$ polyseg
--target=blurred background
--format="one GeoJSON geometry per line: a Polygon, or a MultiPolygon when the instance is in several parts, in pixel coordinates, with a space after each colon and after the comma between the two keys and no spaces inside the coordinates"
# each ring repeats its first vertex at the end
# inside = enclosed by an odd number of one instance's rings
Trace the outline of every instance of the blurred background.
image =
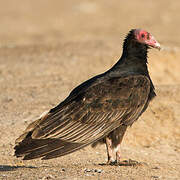
{"type": "Polygon", "coordinates": [[[0,18],[1,25],[0,32],[1,45],[10,43],[19,44],[41,43],[52,42],[60,42],[64,40],[68,41],[77,40],[85,41],[86,40],[99,39],[104,41],[108,41],[114,39],[120,42],[129,29],[136,28],[141,28],[146,29],[156,35],[157,38],[164,44],[170,44],[175,46],[179,45],[180,39],[179,29],[180,21],[179,22],[180,14],[179,16],[180,3],[178,0],[172,1],[168,0],[160,1],[151,0],[147,1],[141,0],[133,0],[135,1],[127,0],[110,0],[112,1],[104,0],[99,1],[91,0],[77,0],[75,1],[71,0],[67,1],[63,0],[59,1],[55,0],[51,2],[47,0],[32,1],[28,0],[21,1],[15,0],[14,1],[9,0],[5,1],[1,1],[0,18]]]}
{"type": "MultiPolygon", "coordinates": [[[[172,1],[168,0],[160,1],[151,0],[147,1],[141,0],[127,1],[107,0],[98,1],[92,0],[80,0],[72,1],[74,0],[63,1],[55,0],[51,2],[47,0],[32,1],[28,0],[20,1],[15,0],[13,1],[8,0],[6,1],[2,1],[2,5],[0,9],[0,47],[5,48],[28,46],[41,46],[41,50],[45,46],[56,46],[58,52],[68,46],[70,49],[66,51],[71,57],[67,60],[80,59],[79,57],[73,57],[71,55],[77,56],[86,51],[89,56],[83,59],[86,61],[91,62],[101,61],[105,66],[98,70],[98,65],[95,74],[105,70],[114,64],[121,54],[123,39],[130,29],[135,28],[142,28],[152,33],[164,49],[164,52],[160,53],[155,51],[149,53],[157,54],[156,59],[148,62],[152,63],[149,70],[157,72],[151,75],[156,78],[154,83],[171,84],[175,81],[179,81],[179,74],[180,64],[177,58],[174,58],[174,54],[179,53],[180,45],[180,33],[179,29],[180,25],[180,15],[179,11],[180,7],[180,3],[178,0],[172,1]],[[100,58],[94,59],[93,55],[99,53],[100,58]],[[164,79],[164,72],[168,76],[164,79]],[[73,47],[69,47],[72,43],[73,47]],[[172,68],[174,68],[172,74],[172,68]]],[[[62,59],[58,58],[60,62],[62,59]]],[[[65,51],[61,55],[65,54],[65,51]]]]}
{"type": "MultiPolygon", "coordinates": [[[[0,180],[1,178],[1,170],[8,171],[3,177],[19,179],[26,179],[33,175],[32,179],[44,177],[48,174],[54,173],[57,177],[66,175],[67,179],[84,176],[83,169],[88,167],[94,169],[93,162],[98,168],[103,169],[102,179],[117,179],[121,176],[125,179],[131,178],[136,179],[153,179],[157,178],[168,179],[172,178],[179,179],[180,159],[180,107],[180,11],[180,0],[101,0],[97,1],[93,0],[40,0],[36,1],[30,0],[8,0],[4,1],[0,0],[0,97],[0,127],[1,133],[0,140],[0,180]],[[29,162],[25,162],[24,167],[33,166],[41,167],[41,171],[19,168],[11,174],[9,171],[17,166],[17,160],[13,155],[13,148],[15,139],[21,134],[25,127],[44,111],[53,107],[65,98],[74,87],[91,77],[107,70],[116,62],[121,55],[123,39],[131,28],[141,28],[150,32],[161,45],[164,49],[160,51],[153,49],[149,51],[149,68],[152,79],[156,87],[157,97],[151,104],[147,111],[128,131],[123,143],[123,157],[147,162],[150,166],[146,166],[141,169],[125,169],[100,166],[97,164],[105,161],[106,155],[104,145],[94,150],[88,147],[81,151],[61,158],[61,161],[53,160],[45,163],[39,160],[29,162]],[[70,171],[60,172],[62,165],[70,171]],[[43,168],[43,164],[47,166],[46,173],[43,168]],[[54,169],[49,169],[50,164],[54,169]],[[52,171],[57,167],[57,172],[52,171]]],[[[97,179],[96,175],[93,176],[97,179]]]]}

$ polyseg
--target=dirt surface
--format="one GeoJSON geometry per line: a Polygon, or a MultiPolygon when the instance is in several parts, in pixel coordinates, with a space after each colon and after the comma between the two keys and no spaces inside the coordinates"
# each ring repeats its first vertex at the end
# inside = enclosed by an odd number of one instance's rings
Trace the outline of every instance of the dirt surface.
{"type": "Polygon", "coordinates": [[[91,179],[156,179],[180,179],[180,80],[180,12],[180,0],[169,1],[165,0],[153,1],[136,0],[132,1],[128,0],[124,1],[107,0],[97,1],[87,0],[51,1],[43,0],[35,1],[1,0],[0,13],[0,100],[0,179],[91,179]],[[43,112],[50,109],[64,99],[75,86],[87,79],[110,68],[117,60],[121,54],[122,39],[131,28],[142,28],[150,31],[165,49],[161,51],[152,50],[149,54],[149,68],[153,81],[156,86],[157,97],[139,120],[126,133],[122,146],[122,155],[125,160],[131,159],[143,163],[139,166],[109,166],[105,164],[107,160],[105,145],[100,145],[94,149],[89,146],[75,153],[59,158],[45,161],[39,160],[25,161],[15,158],[13,149],[15,140],[22,132],[27,125],[43,112]]]}

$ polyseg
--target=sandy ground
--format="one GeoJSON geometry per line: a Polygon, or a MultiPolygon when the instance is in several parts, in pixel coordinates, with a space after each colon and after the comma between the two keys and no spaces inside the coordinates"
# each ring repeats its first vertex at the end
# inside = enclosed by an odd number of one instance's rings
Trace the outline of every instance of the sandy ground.
{"type": "Polygon", "coordinates": [[[5,1],[1,0],[0,13],[0,100],[0,179],[90,179],[164,179],[180,179],[180,73],[180,12],[180,0],[171,1],[163,0],[156,1],[130,0],[122,1],[108,0],[96,1],[89,0],[49,1],[45,0],[33,1],[5,1]],[[19,136],[26,126],[44,111],[50,109],[64,99],[75,86],[87,79],[110,68],[117,60],[121,53],[122,41],[125,35],[131,28],[141,28],[146,29],[154,35],[164,48],[163,51],[152,50],[149,54],[149,68],[153,81],[156,86],[157,97],[143,115],[128,131],[122,144],[123,159],[132,159],[141,162],[142,166],[109,166],[105,164],[107,159],[105,145],[98,146],[94,149],[89,146],[75,153],[56,159],[45,161],[40,160],[22,161],[13,156],[13,148],[15,139],[19,136]]]}

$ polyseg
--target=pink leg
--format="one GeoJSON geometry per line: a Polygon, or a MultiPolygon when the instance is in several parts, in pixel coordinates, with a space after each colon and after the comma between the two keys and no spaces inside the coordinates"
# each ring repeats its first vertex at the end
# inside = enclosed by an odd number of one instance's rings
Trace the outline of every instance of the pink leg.
{"type": "Polygon", "coordinates": [[[120,144],[118,144],[118,146],[116,148],[116,162],[120,162],[121,158],[121,151],[120,144]]]}
{"type": "Polygon", "coordinates": [[[115,133],[119,134],[118,135],[116,148],[115,146],[114,150],[116,153],[116,162],[119,163],[121,159],[121,143],[122,141],[127,128],[127,126],[122,126],[118,128],[115,133]]]}
{"type": "Polygon", "coordinates": [[[110,164],[114,162],[115,161],[113,157],[113,151],[112,144],[112,140],[108,137],[106,137],[106,146],[107,150],[108,160],[107,164],[110,164]]]}

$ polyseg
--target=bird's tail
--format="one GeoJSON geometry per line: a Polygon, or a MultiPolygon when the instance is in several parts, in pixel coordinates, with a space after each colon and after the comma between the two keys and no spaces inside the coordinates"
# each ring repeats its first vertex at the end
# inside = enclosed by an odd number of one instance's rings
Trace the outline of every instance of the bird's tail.
{"type": "Polygon", "coordinates": [[[49,159],[59,157],[73,152],[85,146],[85,144],[76,143],[66,142],[62,140],[58,139],[32,139],[31,136],[29,136],[26,138],[21,142],[17,145],[15,147],[15,156],[18,157],[25,157],[22,159],[27,160],[43,157],[41,158],[43,159],[49,159]]]}
{"type": "Polygon", "coordinates": [[[86,146],[86,144],[81,143],[69,142],[61,140],[62,139],[48,138],[44,139],[32,138],[32,134],[34,130],[35,127],[39,125],[39,123],[48,115],[47,111],[46,113],[44,113],[36,120],[30,124],[29,125],[21,136],[17,139],[16,140],[16,146],[14,147],[15,151],[15,156],[18,157],[23,157],[24,160],[28,160],[42,157],[42,159],[49,159],[59,157],[73,152],[86,146]]]}

